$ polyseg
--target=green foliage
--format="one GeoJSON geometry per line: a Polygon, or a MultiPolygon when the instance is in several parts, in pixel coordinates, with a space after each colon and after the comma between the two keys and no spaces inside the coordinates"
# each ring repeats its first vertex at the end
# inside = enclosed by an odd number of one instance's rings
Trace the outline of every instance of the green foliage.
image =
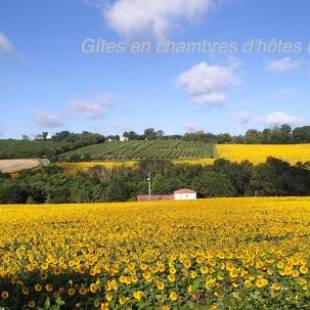
{"type": "Polygon", "coordinates": [[[298,143],[310,143],[310,126],[303,126],[305,127],[295,128],[292,132],[293,140],[297,142],[298,143]]]}
{"type": "Polygon", "coordinates": [[[200,196],[207,197],[231,197],[236,195],[236,189],[230,181],[225,175],[221,174],[212,171],[208,171],[199,179],[194,180],[193,184],[193,188],[200,196]]]}
{"type": "Polygon", "coordinates": [[[147,177],[150,173],[152,177],[153,194],[170,194],[175,190],[186,187],[196,190],[201,198],[206,197],[222,197],[255,195],[266,196],[305,196],[310,195],[310,172],[306,165],[299,164],[295,166],[274,158],[269,158],[266,163],[254,167],[250,162],[232,163],[226,160],[216,160],[213,166],[189,165],[175,165],[171,162],[162,160],[144,160],[134,167],[122,167],[111,169],[107,169],[97,166],[83,172],[67,173],[57,167],[51,166],[32,171],[27,171],[12,177],[5,174],[0,175],[0,203],[27,203],[31,204],[42,203],[70,203],[124,201],[132,201],[140,194],[147,194],[147,177]]]}
{"type": "Polygon", "coordinates": [[[0,159],[4,159],[27,158],[46,158],[44,157],[50,158],[57,154],[58,150],[60,146],[58,143],[50,141],[39,141],[17,140],[0,140],[0,159]]]}
{"type": "Polygon", "coordinates": [[[28,193],[25,185],[24,184],[6,183],[0,187],[1,191],[0,192],[0,202],[6,204],[12,203],[15,204],[22,203],[26,202],[28,197],[28,193]]]}
{"type": "Polygon", "coordinates": [[[270,129],[268,128],[261,131],[251,129],[247,131],[241,142],[247,144],[278,144],[301,143],[310,143],[310,126],[301,127],[293,129],[288,125],[284,123],[284,125],[270,129]]]}
{"type": "Polygon", "coordinates": [[[300,164],[296,166],[291,166],[287,163],[275,158],[268,158],[266,163],[257,166],[253,173],[249,186],[249,194],[259,196],[284,196],[293,195],[300,196],[310,194],[310,173],[304,165],[300,164]]]}
{"type": "Polygon", "coordinates": [[[52,304],[48,296],[42,308],[40,307],[36,308],[39,310],[60,310],[61,308],[61,306],[65,305],[65,303],[61,298],[57,298],[55,301],[55,304],[52,304]]]}
{"type": "Polygon", "coordinates": [[[104,142],[104,137],[98,134],[84,132],[80,134],[76,134],[68,132],[60,132],[55,135],[51,140],[46,140],[46,133],[42,134],[41,140],[31,141],[27,139],[21,140],[15,140],[11,139],[7,140],[0,140],[0,159],[30,158],[47,158],[51,160],[57,160],[57,156],[62,153],[89,145],[100,143],[104,142]]]}
{"type": "Polygon", "coordinates": [[[196,133],[188,133],[183,136],[183,139],[187,141],[201,141],[222,144],[228,143],[249,144],[277,144],[300,143],[310,143],[310,126],[298,127],[292,130],[290,126],[286,124],[278,127],[271,128],[267,128],[262,131],[257,130],[253,129],[249,129],[245,134],[246,135],[233,136],[228,133],[221,134],[217,134],[207,133],[201,131],[196,133]]]}
{"type": "Polygon", "coordinates": [[[120,201],[126,201],[128,198],[128,192],[127,183],[124,182],[120,179],[114,178],[116,179],[112,179],[107,186],[105,190],[105,193],[104,200],[112,202],[115,201],[115,202],[120,201]]]}
{"type": "Polygon", "coordinates": [[[236,193],[238,195],[242,195],[247,191],[247,187],[251,179],[253,169],[253,165],[249,162],[246,161],[239,164],[235,163],[232,163],[228,161],[223,159],[220,159],[215,161],[213,168],[214,171],[221,174],[225,175],[235,187],[236,193]]]}
{"type": "Polygon", "coordinates": [[[158,194],[166,194],[172,192],[171,181],[170,179],[165,176],[157,173],[153,179],[153,193],[158,194]]]}

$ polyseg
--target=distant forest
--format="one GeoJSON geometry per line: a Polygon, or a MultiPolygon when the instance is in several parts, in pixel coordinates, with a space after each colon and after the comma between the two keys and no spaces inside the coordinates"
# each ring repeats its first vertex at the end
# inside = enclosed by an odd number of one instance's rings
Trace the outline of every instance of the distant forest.
{"type": "Polygon", "coordinates": [[[158,139],[183,139],[187,141],[202,141],[208,143],[212,143],[223,144],[227,143],[238,144],[287,144],[310,143],[310,126],[306,126],[293,128],[285,123],[284,125],[271,128],[267,128],[261,131],[253,129],[248,130],[244,135],[232,135],[229,133],[214,134],[201,131],[193,133],[186,133],[183,135],[165,135],[162,130],[156,130],[152,128],[145,130],[143,135],[140,135],[132,131],[130,132],[125,132],[123,136],[128,138],[129,140],[158,139]]]}
{"type": "MultiPolygon", "coordinates": [[[[145,129],[143,134],[139,134],[133,131],[124,132],[122,136],[131,140],[141,140],[172,139],[183,139],[189,141],[201,141],[209,143],[216,143],[221,144],[225,143],[246,144],[273,144],[306,143],[310,143],[310,126],[296,127],[294,128],[286,124],[285,124],[271,128],[266,128],[262,130],[250,129],[243,135],[233,135],[229,133],[223,133],[217,134],[201,131],[190,133],[189,132],[182,135],[171,135],[165,134],[163,130],[157,130],[153,128],[145,129]]],[[[120,139],[120,135],[110,135],[104,136],[97,133],[83,132],[79,134],[68,132],[70,131],[62,131],[51,137],[50,141],[59,143],[72,144],[72,148],[77,148],[83,146],[104,142],[106,140],[116,141],[120,139]]],[[[46,141],[48,138],[48,132],[44,132],[35,137],[35,141],[46,141]]],[[[21,138],[25,141],[29,140],[28,136],[24,136],[21,138]]]]}

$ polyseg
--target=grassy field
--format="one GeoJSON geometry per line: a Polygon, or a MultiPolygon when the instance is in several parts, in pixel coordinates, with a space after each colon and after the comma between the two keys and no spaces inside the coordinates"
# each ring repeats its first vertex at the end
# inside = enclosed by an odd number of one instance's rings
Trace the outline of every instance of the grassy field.
{"type": "Polygon", "coordinates": [[[0,305],[15,309],[27,309],[42,306],[47,297],[54,303],[59,297],[66,303],[61,309],[244,309],[310,309],[310,235],[309,231],[310,215],[310,198],[244,198],[240,199],[215,199],[185,202],[127,203],[123,204],[0,206],[0,305]]]}
{"type": "Polygon", "coordinates": [[[54,154],[55,154],[60,146],[60,144],[55,142],[49,141],[32,141],[10,140],[0,140],[0,159],[12,159],[35,158],[40,158],[54,154]]]}
{"type": "Polygon", "coordinates": [[[63,160],[67,159],[74,155],[84,156],[88,154],[91,156],[92,160],[113,161],[122,160],[139,160],[147,158],[158,159],[165,159],[169,160],[184,159],[213,158],[214,154],[214,145],[201,142],[188,142],[180,140],[156,140],[152,141],[139,141],[117,142],[108,142],[101,144],[89,146],[70,152],[66,153],[61,156],[63,160]]]}
{"type": "Polygon", "coordinates": [[[310,144],[278,145],[247,145],[227,144],[222,145],[217,145],[217,150],[219,158],[224,158],[233,161],[239,162],[244,160],[248,160],[254,164],[265,162],[268,157],[270,156],[278,158],[288,162],[292,164],[296,164],[298,162],[306,162],[310,161],[310,144]]]}

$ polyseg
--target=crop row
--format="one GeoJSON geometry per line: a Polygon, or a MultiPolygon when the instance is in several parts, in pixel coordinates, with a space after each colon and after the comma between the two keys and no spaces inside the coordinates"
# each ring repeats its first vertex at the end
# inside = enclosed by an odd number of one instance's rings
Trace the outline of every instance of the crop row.
{"type": "Polygon", "coordinates": [[[61,157],[64,161],[74,157],[81,157],[82,160],[85,155],[90,155],[92,160],[139,160],[147,158],[158,159],[169,159],[167,160],[179,159],[213,158],[213,145],[200,142],[188,142],[180,140],[156,140],[152,141],[140,141],[118,142],[108,142],[83,148],[65,154],[61,157]]]}

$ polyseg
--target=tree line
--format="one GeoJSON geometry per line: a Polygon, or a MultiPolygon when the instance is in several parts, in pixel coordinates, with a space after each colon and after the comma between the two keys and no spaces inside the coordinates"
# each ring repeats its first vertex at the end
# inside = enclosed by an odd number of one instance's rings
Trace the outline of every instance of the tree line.
{"type": "Polygon", "coordinates": [[[272,128],[266,128],[262,130],[250,129],[243,135],[232,135],[229,133],[224,133],[216,134],[200,131],[193,133],[186,133],[183,135],[165,135],[162,130],[156,130],[153,128],[146,129],[141,136],[133,131],[126,132],[122,135],[130,140],[141,140],[148,139],[146,140],[165,139],[183,139],[187,141],[203,141],[207,143],[214,143],[223,144],[227,143],[238,144],[287,144],[310,143],[310,126],[306,126],[293,128],[286,124],[281,125],[283,126],[276,126],[272,128]]]}
{"type": "Polygon", "coordinates": [[[269,158],[265,163],[255,166],[247,161],[240,163],[233,163],[222,159],[216,160],[214,164],[210,166],[192,165],[175,165],[168,161],[142,160],[133,167],[122,167],[111,169],[106,169],[100,166],[96,166],[84,172],[68,173],[56,166],[45,167],[38,170],[23,172],[13,177],[7,174],[0,174],[0,203],[4,204],[15,203],[84,203],[126,201],[135,201],[138,194],[147,194],[147,184],[146,179],[150,172],[152,179],[153,194],[168,194],[180,188],[187,187],[195,190],[200,198],[211,197],[273,196],[305,196],[310,195],[310,175],[309,166],[300,163],[295,166],[275,158],[269,158]]]}
{"type": "MultiPolygon", "coordinates": [[[[290,125],[284,124],[283,125],[270,128],[266,128],[262,130],[250,129],[246,131],[244,135],[234,135],[227,133],[214,134],[209,132],[199,131],[192,133],[188,132],[183,135],[177,135],[179,134],[171,135],[165,134],[163,130],[159,130],[152,128],[148,128],[144,130],[143,134],[136,133],[135,131],[127,131],[123,133],[123,137],[127,138],[129,141],[138,140],[153,140],[182,139],[186,141],[202,141],[208,143],[229,144],[227,143],[238,144],[287,144],[310,143],[310,126],[306,126],[293,128],[290,125]]],[[[119,135],[107,135],[105,140],[115,141],[119,141],[120,137],[119,135]]]]}

